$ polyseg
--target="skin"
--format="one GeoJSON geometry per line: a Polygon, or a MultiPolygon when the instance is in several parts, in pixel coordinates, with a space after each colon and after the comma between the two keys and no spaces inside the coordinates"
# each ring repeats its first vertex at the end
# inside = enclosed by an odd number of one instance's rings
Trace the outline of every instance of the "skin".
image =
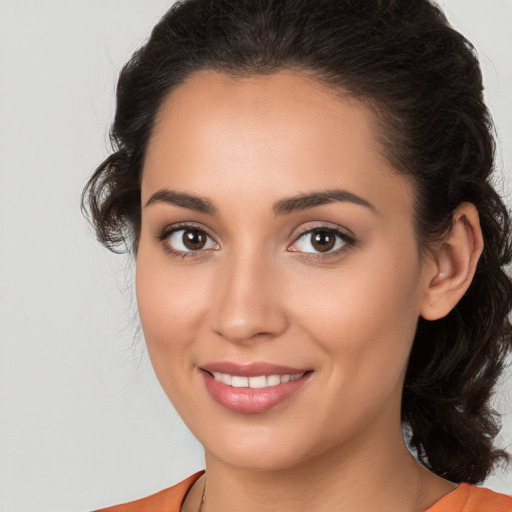
{"type": "MultiPolygon", "coordinates": [[[[378,143],[373,115],[358,101],[338,97],[313,79],[289,70],[272,75],[234,79],[215,72],[198,72],[170,94],[160,110],[149,145],[142,177],[142,223],[137,259],[137,299],[142,325],[152,363],[160,383],[186,424],[204,446],[207,472],[206,511],[286,511],[307,510],[423,511],[456,487],[425,470],[409,453],[402,438],[400,418],[401,391],[418,318],[436,319],[447,314],[470,284],[482,244],[475,207],[465,203],[458,209],[452,236],[420,258],[413,222],[413,184],[391,167],[378,143]],[[241,363],[260,361],[313,370],[310,379],[295,395],[268,411],[255,414],[238,414],[217,404],[207,392],[198,367],[219,360],[241,363]],[[291,196],[340,188],[365,200],[370,206],[339,200],[277,217],[271,211],[275,202],[291,196]],[[169,253],[169,248],[185,250],[178,236],[164,238],[165,229],[183,221],[209,233],[204,249],[189,252],[189,258],[169,253]],[[207,198],[217,209],[215,215],[201,212],[150,198],[163,188],[207,198]],[[320,253],[312,243],[312,235],[300,235],[300,229],[341,227],[355,242],[339,241],[330,253],[320,253]]],[[[189,494],[182,510],[197,511],[205,482],[203,477],[189,494]]]]}

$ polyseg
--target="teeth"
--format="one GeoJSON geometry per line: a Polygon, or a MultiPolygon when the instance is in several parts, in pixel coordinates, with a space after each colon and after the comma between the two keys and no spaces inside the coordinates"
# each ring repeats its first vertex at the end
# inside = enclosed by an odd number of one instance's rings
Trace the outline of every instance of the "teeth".
{"type": "Polygon", "coordinates": [[[272,375],[266,376],[264,375],[248,377],[242,376],[234,376],[217,372],[213,372],[213,376],[216,380],[233,387],[240,387],[256,389],[260,389],[266,387],[270,387],[289,382],[294,381],[302,377],[304,373],[292,375],[289,374],[285,375],[272,375]]]}
{"type": "Polygon", "coordinates": [[[223,383],[228,385],[232,385],[232,376],[227,374],[221,374],[221,379],[223,383]]]}
{"type": "Polygon", "coordinates": [[[270,386],[274,386],[280,384],[281,380],[279,375],[271,375],[267,377],[267,385],[270,386]]]}
{"type": "Polygon", "coordinates": [[[262,375],[262,376],[249,377],[248,387],[255,389],[263,388],[267,386],[267,379],[266,377],[262,375]]]}
{"type": "Polygon", "coordinates": [[[248,377],[238,376],[233,376],[231,385],[234,387],[248,387],[249,385],[249,379],[248,377]]]}

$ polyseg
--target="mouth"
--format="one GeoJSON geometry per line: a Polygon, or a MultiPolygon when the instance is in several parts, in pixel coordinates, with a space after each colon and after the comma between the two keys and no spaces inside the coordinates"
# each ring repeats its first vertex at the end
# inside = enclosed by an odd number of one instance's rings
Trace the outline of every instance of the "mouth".
{"type": "Polygon", "coordinates": [[[207,391],[216,403],[231,411],[244,414],[252,414],[264,412],[290,399],[310,380],[313,370],[307,370],[262,363],[254,363],[246,365],[239,365],[232,363],[225,362],[221,363],[215,363],[199,367],[207,391]]]}
{"type": "Polygon", "coordinates": [[[284,383],[292,382],[301,378],[305,375],[306,372],[295,374],[290,374],[280,375],[276,374],[272,375],[264,375],[252,376],[250,377],[217,372],[214,372],[209,374],[217,381],[221,382],[226,385],[237,388],[241,388],[262,389],[268,387],[272,387],[284,383]]]}

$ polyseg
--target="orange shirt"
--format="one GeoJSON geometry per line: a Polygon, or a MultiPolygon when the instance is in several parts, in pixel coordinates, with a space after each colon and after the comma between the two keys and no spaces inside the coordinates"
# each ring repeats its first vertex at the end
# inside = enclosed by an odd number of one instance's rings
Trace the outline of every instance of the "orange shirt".
{"type": "MultiPolygon", "coordinates": [[[[488,489],[480,488],[468,484],[462,483],[453,491],[439,501],[425,512],[512,512],[512,497],[494,492],[488,489]]],[[[96,512],[180,512],[180,508],[188,491],[204,471],[200,471],[174,486],[163,490],[146,498],[104,509],[96,512]]]]}

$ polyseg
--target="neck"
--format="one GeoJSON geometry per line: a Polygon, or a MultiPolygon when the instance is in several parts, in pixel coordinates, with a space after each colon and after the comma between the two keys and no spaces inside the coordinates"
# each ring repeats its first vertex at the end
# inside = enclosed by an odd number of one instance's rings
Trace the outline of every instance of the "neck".
{"type": "Polygon", "coordinates": [[[379,503],[379,511],[414,512],[425,510],[453,489],[454,485],[430,473],[411,456],[402,437],[400,428],[399,435],[392,439],[376,439],[372,436],[372,442],[361,441],[357,446],[333,448],[299,466],[268,471],[233,468],[211,454],[206,453],[206,479],[204,512],[266,511],[293,512],[304,509],[306,503],[308,511],[329,512],[336,510],[367,511],[375,509],[375,505],[379,503]]]}

